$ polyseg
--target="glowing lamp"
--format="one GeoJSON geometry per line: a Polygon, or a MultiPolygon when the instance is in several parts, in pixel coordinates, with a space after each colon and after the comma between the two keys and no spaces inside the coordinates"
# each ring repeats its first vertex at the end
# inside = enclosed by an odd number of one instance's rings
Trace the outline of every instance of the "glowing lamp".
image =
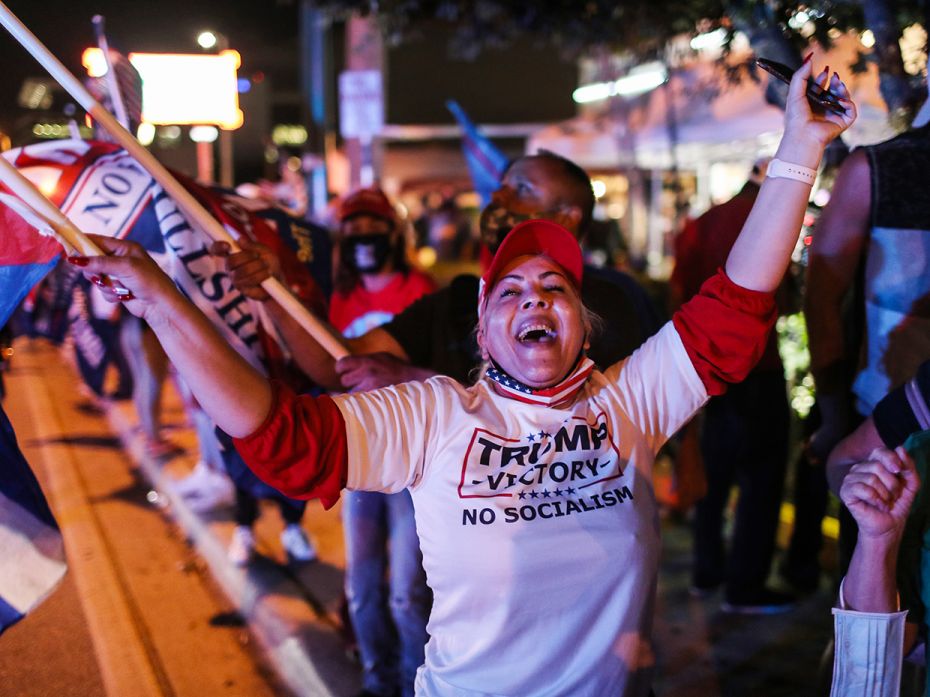
{"type": "Polygon", "coordinates": [[[104,76],[108,71],[107,62],[101,48],[92,47],[84,50],[82,54],[82,66],[86,69],[89,76],[95,78],[104,76]]]}
{"type": "Polygon", "coordinates": [[[204,31],[199,33],[196,39],[199,46],[205,50],[209,50],[216,46],[218,42],[217,36],[212,31],[204,31]]]}

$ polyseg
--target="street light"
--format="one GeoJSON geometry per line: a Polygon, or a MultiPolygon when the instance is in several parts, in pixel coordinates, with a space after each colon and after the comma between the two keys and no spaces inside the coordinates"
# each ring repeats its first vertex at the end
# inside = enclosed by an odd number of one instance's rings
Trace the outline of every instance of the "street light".
{"type": "Polygon", "coordinates": [[[214,32],[208,30],[204,30],[197,35],[196,40],[200,47],[205,50],[209,50],[217,46],[218,38],[214,32]]]}
{"type": "MultiPolygon", "coordinates": [[[[232,187],[234,183],[233,178],[233,154],[232,135],[230,131],[223,129],[219,134],[220,166],[220,181],[223,186],[232,187]]],[[[229,48],[229,40],[224,34],[210,30],[203,30],[197,36],[197,43],[203,50],[208,51],[215,49],[221,51],[229,48]]],[[[212,171],[212,144],[201,141],[198,144],[198,156],[200,160],[208,147],[210,149],[211,157],[210,167],[212,171]]]]}

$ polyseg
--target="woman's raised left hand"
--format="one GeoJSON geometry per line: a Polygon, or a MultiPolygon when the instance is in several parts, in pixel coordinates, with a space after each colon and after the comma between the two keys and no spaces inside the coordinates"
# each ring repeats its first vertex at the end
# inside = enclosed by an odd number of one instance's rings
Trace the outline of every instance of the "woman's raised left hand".
{"type": "Polygon", "coordinates": [[[813,70],[810,54],[795,72],[789,87],[786,103],[785,130],[781,146],[813,146],[823,148],[852,124],[857,116],[857,108],[850,98],[849,91],[836,72],[830,73],[829,66],[816,76],[815,82],[838,97],[840,105],[845,109],[845,113],[841,115],[828,110],[818,110],[813,108],[806,95],[808,78],[810,78],[813,70]]]}

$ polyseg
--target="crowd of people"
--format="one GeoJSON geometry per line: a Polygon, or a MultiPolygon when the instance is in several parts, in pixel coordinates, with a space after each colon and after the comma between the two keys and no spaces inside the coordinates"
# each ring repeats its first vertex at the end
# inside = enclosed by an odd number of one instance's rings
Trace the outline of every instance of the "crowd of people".
{"type": "MultiPolygon", "coordinates": [[[[815,77],[841,99],[845,113],[819,113],[806,99],[809,59],[789,86],[784,135],[773,159],[759,160],[740,194],[691,222],[682,234],[670,286],[674,315],[664,324],[643,287],[622,271],[586,266],[580,244],[591,224],[595,199],[588,174],[568,159],[543,151],[511,162],[480,220],[481,240],[489,252],[480,277],[461,275],[441,289],[411,262],[404,222],[380,188],[359,189],[341,200],[333,236],[334,286],[326,310],[309,301],[351,354],[337,360],[261,286],[270,277],[293,285],[276,248],[247,237],[209,247],[234,286],[267,317],[291,370],[273,371],[241,356],[136,243],[95,236],[106,256],[68,259],[86,277],[86,290],[117,305],[104,320],[123,328],[136,400],[153,456],[164,455],[156,407],[169,362],[202,425],[199,469],[178,486],[194,499],[208,476],[233,482],[236,525],[229,558],[243,566],[252,559],[259,497],[276,500],[283,520],[282,544],[293,562],[312,562],[316,551],[300,524],[308,498],[319,498],[327,509],[341,499],[346,556],[345,595],[362,665],[364,697],[399,695],[650,695],[655,664],[651,643],[660,543],[653,465],[660,449],[699,413],[707,490],[694,511],[693,593],[705,596],[722,587],[727,612],[767,613],[790,609],[793,597],[768,586],[788,457],[789,415],[784,374],[773,335],[788,266],[825,147],[855,120],[856,108],[836,73],[815,77]],[[722,531],[732,486],[741,490],[729,552],[722,531]]],[[[900,660],[925,638],[925,524],[920,489],[930,417],[930,305],[926,304],[929,212],[922,196],[930,139],[927,126],[883,144],[857,150],[844,163],[811,247],[806,304],[821,423],[807,450],[845,506],[846,575],[837,597],[833,695],[891,694],[899,678],[900,660]],[[864,268],[862,297],[863,365],[844,325],[843,297],[864,268]]]]}

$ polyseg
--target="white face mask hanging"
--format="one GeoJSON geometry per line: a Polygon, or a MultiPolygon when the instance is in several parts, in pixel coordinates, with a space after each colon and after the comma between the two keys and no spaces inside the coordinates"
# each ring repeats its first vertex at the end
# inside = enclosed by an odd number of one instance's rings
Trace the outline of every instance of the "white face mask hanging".
{"type": "Polygon", "coordinates": [[[899,697],[906,611],[891,613],[866,613],[834,608],[835,638],[835,649],[831,697],[899,697]]]}

